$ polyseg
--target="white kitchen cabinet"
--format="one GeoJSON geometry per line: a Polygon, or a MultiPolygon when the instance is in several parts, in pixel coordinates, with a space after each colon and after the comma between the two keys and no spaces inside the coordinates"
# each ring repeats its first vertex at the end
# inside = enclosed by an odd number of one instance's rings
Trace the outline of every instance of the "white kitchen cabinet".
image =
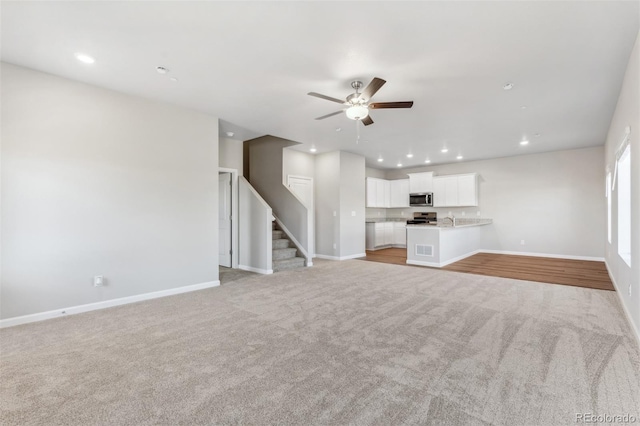
{"type": "Polygon", "coordinates": [[[449,207],[478,206],[477,183],[477,174],[471,174],[456,175],[440,176],[433,177],[433,201],[434,207],[449,207]]]}
{"type": "Polygon", "coordinates": [[[409,179],[402,179],[396,180],[389,181],[390,185],[390,203],[389,207],[394,208],[398,208],[409,207],[409,179]]]}
{"type": "Polygon", "coordinates": [[[423,172],[419,173],[412,173],[408,174],[409,178],[409,193],[423,193],[434,192],[433,179],[434,179],[433,172],[423,172]]]}
{"type": "Polygon", "coordinates": [[[406,226],[404,222],[378,222],[374,223],[366,223],[366,250],[374,250],[378,248],[384,248],[392,246],[406,246],[406,226]]]}
{"type": "Polygon", "coordinates": [[[394,232],[393,241],[393,246],[406,246],[406,224],[402,222],[394,222],[393,225],[394,232]]]}
{"type": "Polygon", "coordinates": [[[366,178],[366,207],[385,208],[390,207],[390,198],[391,194],[390,189],[390,182],[384,179],[372,178],[366,178]]]}
{"type": "Polygon", "coordinates": [[[459,206],[478,206],[477,173],[470,174],[458,175],[458,183],[457,187],[458,193],[457,201],[459,206]]]}
{"type": "Polygon", "coordinates": [[[376,207],[377,203],[377,186],[374,178],[366,178],[366,207],[376,207]]]}

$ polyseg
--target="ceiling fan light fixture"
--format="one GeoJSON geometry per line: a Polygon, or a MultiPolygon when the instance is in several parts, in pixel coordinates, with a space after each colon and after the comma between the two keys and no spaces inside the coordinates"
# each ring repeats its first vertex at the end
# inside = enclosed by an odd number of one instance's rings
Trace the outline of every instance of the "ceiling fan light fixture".
{"type": "Polygon", "coordinates": [[[346,113],[347,117],[353,120],[360,120],[368,116],[369,115],[368,108],[365,106],[359,105],[355,105],[350,107],[346,110],[346,113]]]}

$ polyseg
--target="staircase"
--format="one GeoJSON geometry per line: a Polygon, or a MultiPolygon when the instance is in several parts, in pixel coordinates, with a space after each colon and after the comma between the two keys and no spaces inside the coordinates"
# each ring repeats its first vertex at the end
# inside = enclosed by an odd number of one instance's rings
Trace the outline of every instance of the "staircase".
{"type": "Polygon", "coordinates": [[[272,255],[273,271],[275,272],[285,270],[300,268],[305,266],[305,259],[302,257],[297,257],[297,250],[286,236],[283,231],[279,229],[277,224],[274,220],[272,223],[272,255]]]}

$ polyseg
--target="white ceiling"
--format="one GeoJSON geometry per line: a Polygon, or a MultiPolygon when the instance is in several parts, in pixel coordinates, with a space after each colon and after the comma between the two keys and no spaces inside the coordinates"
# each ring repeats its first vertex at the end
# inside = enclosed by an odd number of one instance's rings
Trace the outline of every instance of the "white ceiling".
{"type": "Polygon", "coordinates": [[[314,144],[320,152],[340,149],[364,155],[373,167],[418,166],[428,157],[435,163],[454,162],[459,153],[469,160],[600,145],[604,143],[630,53],[639,29],[639,5],[638,1],[578,2],[267,2],[6,2],[1,2],[1,56],[4,61],[124,92],[193,108],[221,118],[221,132],[232,130],[242,140],[269,134],[303,143],[298,149],[308,150],[314,144]],[[374,124],[361,130],[361,142],[356,144],[356,124],[341,114],[318,122],[314,118],[340,109],[340,105],[305,95],[312,91],[343,99],[352,92],[349,82],[358,78],[366,84],[375,76],[388,81],[373,99],[378,102],[414,100],[413,109],[373,111],[374,124]],[[74,58],[76,51],[95,56],[95,65],[84,65],[74,58]],[[156,74],[156,66],[169,68],[169,75],[156,74]],[[509,81],[516,86],[509,92],[501,88],[509,81]],[[524,137],[531,141],[526,148],[518,144],[524,137]],[[446,155],[439,152],[444,145],[450,149],[446,155]],[[385,162],[375,162],[381,154],[385,162]]]}

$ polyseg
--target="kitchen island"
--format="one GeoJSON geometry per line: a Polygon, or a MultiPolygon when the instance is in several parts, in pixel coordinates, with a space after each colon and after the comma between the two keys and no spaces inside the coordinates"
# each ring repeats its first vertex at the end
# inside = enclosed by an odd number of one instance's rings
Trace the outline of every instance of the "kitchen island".
{"type": "Polygon", "coordinates": [[[445,218],[445,220],[438,220],[438,225],[407,225],[407,264],[434,267],[442,267],[465,258],[480,251],[486,226],[492,223],[492,219],[457,219],[453,220],[445,218]]]}

